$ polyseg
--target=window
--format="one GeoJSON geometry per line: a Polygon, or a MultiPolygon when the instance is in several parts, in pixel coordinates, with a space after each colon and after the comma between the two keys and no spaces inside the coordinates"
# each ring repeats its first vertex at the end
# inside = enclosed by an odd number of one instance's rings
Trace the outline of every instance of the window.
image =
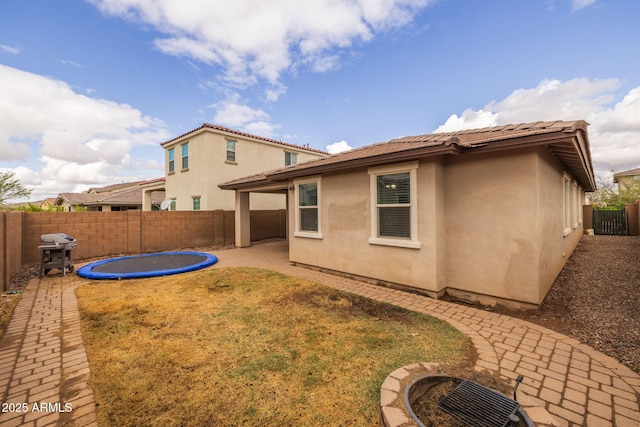
{"type": "Polygon", "coordinates": [[[583,223],[583,209],[584,197],[584,193],[581,187],[579,185],[578,187],[578,198],[577,202],[578,218],[578,223],[581,224],[583,223]]]}
{"type": "Polygon", "coordinates": [[[175,152],[174,148],[172,148],[168,150],[168,169],[169,173],[174,173],[175,169],[175,165],[174,158],[175,155],[174,150],[175,152]]]}
{"type": "Polygon", "coordinates": [[[188,143],[186,143],[181,146],[182,156],[182,170],[185,170],[189,168],[189,156],[188,143]]]}
{"type": "Polygon", "coordinates": [[[200,203],[201,197],[199,196],[194,196],[192,197],[193,201],[193,210],[196,211],[200,210],[200,203]]]}
{"type": "Polygon", "coordinates": [[[371,192],[371,236],[368,243],[413,248],[420,248],[420,243],[417,239],[417,203],[416,196],[417,178],[416,174],[418,163],[412,162],[405,164],[373,168],[369,168],[371,192]]]}
{"type": "Polygon", "coordinates": [[[293,165],[297,164],[297,153],[285,152],[285,166],[293,165]]]}
{"type": "Polygon", "coordinates": [[[313,179],[296,182],[296,229],[295,236],[300,237],[322,238],[321,230],[320,199],[320,190],[321,186],[319,177],[313,179]]]}
{"type": "Polygon", "coordinates": [[[563,204],[564,226],[563,236],[568,235],[571,231],[571,181],[569,175],[564,175],[563,180],[563,204]]]}
{"type": "Polygon", "coordinates": [[[573,181],[571,188],[571,196],[572,194],[571,201],[571,225],[574,229],[578,227],[578,207],[579,209],[578,182],[573,181]]]}
{"type": "Polygon", "coordinates": [[[236,143],[237,142],[228,140],[226,141],[227,147],[226,152],[227,152],[226,156],[226,160],[229,162],[235,162],[236,160],[236,143]]]}
{"type": "Polygon", "coordinates": [[[171,199],[171,201],[170,210],[175,211],[176,209],[176,199],[171,199]]]}

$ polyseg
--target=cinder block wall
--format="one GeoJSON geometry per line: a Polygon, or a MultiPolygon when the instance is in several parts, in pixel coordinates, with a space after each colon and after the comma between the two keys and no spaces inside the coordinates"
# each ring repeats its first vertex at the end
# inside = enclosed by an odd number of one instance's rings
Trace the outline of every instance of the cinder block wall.
{"type": "Polygon", "coordinates": [[[639,226],[640,222],[639,213],[638,203],[633,204],[626,204],[625,207],[627,222],[627,234],[630,236],[636,236],[640,235],[640,230],[639,226]]]}
{"type": "MultiPolygon", "coordinates": [[[[234,243],[235,224],[233,211],[161,211],[91,212],[52,212],[24,213],[24,226],[22,230],[21,259],[15,271],[23,264],[34,264],[40,262],[40,252],[37,246],[41,244],[40,235],[52,233],[64,233],[75,238],[78,246],[72,253],[74,259],[98,258],[124,254],[130,254],[186,248],[230,245],[234,243]]],[[[252,230],[252,241],[277,237],[286,238],[286,210],[277,211],[255,211],[251,212],[252,230]]]]}
{"type": "Polygon", "coordinates": [[[24,214],[21,212],[0,212],[0,288],[3,292],[7,290],[11,279],[18,271],[23,263],[22,254],[23,232],[23,218],[24,214]]]}
{"type": "Polygon", "coordinates": [[[263,211],[250,211],[250,226],[251,240],[254,241],[263,240],[276,237],[286,237],[286,210],[263,211]]]}

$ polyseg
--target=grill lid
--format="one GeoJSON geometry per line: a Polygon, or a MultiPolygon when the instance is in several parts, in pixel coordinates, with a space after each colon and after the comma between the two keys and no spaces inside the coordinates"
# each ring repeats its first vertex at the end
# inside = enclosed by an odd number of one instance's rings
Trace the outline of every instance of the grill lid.
{"type": "Polygon", "coordinates": [[[61,244],[72,243],[76,242],[76,239],[63,233],[57,233],[55,234],[45,234],[41,235],[41,239],[42,243],[47,244],[61,244]]]}

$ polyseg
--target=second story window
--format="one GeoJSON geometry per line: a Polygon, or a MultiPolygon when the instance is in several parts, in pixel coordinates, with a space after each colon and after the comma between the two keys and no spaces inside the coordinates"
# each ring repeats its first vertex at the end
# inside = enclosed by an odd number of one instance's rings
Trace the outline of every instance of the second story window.
{"type": "Polygon", "coordinates": [[[297,164],[297,153],[285,152],[285,166],[293,165],[297,164]]]}
{"type": "Polygon", "coordinates": [[[230,162],[235,162],[236,160],[236,142],[234,141],[227,140],[226,142],[227,146],[226,151],[226,160],[230,162]]]}
{"type": "Polygon", "coordinates": [[[175,152],[174,148],[172,148],[168,150],[168,172],[172,174],[175,170],[175,152]]]}
{"type": "Polygon", "coordinates": [[[182,154],[182,169],[188,169],[189,167],[189,156],[188,143],[186,143],[181,146],[182,154]]]}

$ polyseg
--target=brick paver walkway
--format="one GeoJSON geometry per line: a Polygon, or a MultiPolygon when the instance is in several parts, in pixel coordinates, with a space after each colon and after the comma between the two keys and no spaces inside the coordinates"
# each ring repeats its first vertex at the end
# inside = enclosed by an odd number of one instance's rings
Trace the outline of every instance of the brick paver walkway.
{"type": "MultiPolygon", "coordinates": [[[[448,322],[471,338],[479,354],[478,367],[494,370],[512,381],[521,373],[525,378],[518,391],[518,398],[537,425],[568,426],[640,426],[640,376],[616,361],[571,338],[525,321],[466,306],[437,300],[342,277],[290,265],[287,259],[287,245],[281,242],[234,250],[217,251],[219,262],[214,267],[246,266],[268,268],[290,275],[310,279],[338,289],[432,315],[448,322]]],[[[78,312],[74,291],[81,280],[74,274],[63,278],[54,276],[32,281],[26,289],[6,332],[0,341],[0,395],[4,403],[28,403],[28,413],[0,413],[0,425],[95,425],[93,393],[88,385],[89,369],[80,333],[78,312]],[[50,402],[57,411],[33,411],[33,404],[50,402]],[[71,412],[65,412],[64,403],[71,404],[71,412]]]]}
{"type": "Polygon", "coordinates": [[[75,290],[79,283],[78,276],[69,274],[64,277],[52,275],[41,280],[33,279],[25,289],[0,343],[0,401],[2,405],[0,416],[0,425],[4,427],[15,426],[40,426],[53,425],[88,426],[97,425],[92,391],[88,385],[89,367],[82,339],[75,290]]]}

